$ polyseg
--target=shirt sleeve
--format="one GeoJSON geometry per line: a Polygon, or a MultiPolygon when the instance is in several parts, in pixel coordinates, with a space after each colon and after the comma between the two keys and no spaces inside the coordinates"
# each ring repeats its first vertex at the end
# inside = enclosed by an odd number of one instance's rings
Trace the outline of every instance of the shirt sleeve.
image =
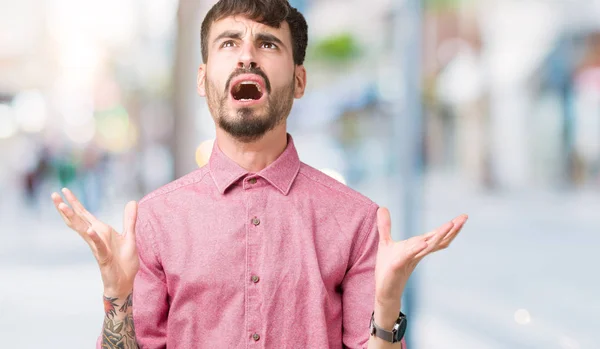
{"type": "Polygon", "coordinates": [[[167,337],[167,322],[169,307],[166,280],[160,259],[160,255],[155,240],[156,236],[150,220],[140,215],[136,227],[136,241],[140,263],[139,270],[134,280],[133,303],[133,316],[137,342],[140,348],[149,349],[166,349],[167,337]]]}
{"type": "Polygon", "coordinates": [[[376,256],[379,238],[376,223],[376,213],[378,208],[377,204],[371,204],[358,232],[350,257],[349,267],[342,283],[343,327],[343,342],[344,348],[355,349],[366,348],[369,337],[369,324],[373,309],[375,290],[375,282],[374,273],[376,256]]]}
{"type": "MultiPolygon", "coordinates": [[[[343,342],[344,348],[352,349],[367,348],[370,337],[369,330],[369,324],[373,310],[375,298],[375,279],[374,272],[379,239],[379,234],[377,228],[377,211],[379,207],[373,203],[369,208],[368,213],[358,233],[359,239],[351,254],[351,263],[342,284],[343,320],[343,342]]],[[[403,338],[402,348],[407,349],[406,344],[403,338]]]]}

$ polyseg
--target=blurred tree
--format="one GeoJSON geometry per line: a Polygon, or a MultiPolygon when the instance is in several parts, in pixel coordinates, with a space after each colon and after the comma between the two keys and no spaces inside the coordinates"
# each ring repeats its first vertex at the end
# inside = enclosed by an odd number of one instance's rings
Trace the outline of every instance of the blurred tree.
{"type": "Polygon", "coordinates": [[[428,11],[451,10],[460,7],[460,6],[473,1],[474,0],[423,0],[423,4],[426,10],[428,11]]]}
{"type": "Polygon", "coordinates": [[[322,60],[336,63],[349,61],[359,56],[360,52],[360,47],[353,35],[349,33],[342,33],[327,37],[316,42],[316,43],[313,47],[311,58],[318,60],[322,60]]]}

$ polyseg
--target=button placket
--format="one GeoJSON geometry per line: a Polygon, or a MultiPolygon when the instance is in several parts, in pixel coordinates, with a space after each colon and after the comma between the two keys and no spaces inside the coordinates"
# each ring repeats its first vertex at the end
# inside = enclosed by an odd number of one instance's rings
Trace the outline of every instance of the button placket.
{"type": "MultiPolygon", "coordinates": [[[[246,192],[248,200],[247,205],[248,220],[246,224],[248,244],[247,251],[247,261],[246,278],[247,282],[246,286],[247,298],[248,303],[247,308],[248,313],[247,328],[250,338],[250,342],[255,343],[261,339],[259,332],[263,325],[260,316],[260,308],[262,300],[261,293],[261,286],[262,281],[259,275],[261,271],[260,266],[261,243],[265,221],[261,221],[265,213],[264,208],[264,191],[257,189],[246,192]]],[[[249,178],[245,183],[248,188],[259,182],[256,178],[249,178]]]]}

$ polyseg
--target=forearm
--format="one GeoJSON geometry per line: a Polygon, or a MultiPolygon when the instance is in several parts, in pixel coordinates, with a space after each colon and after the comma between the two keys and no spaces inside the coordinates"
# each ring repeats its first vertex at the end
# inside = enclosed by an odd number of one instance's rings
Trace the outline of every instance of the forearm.
{"type": "Polygon", "coordinates": [[[105,314],[102,337],[102,349],[138,349],[133,320],[132,297],[132,292],[128,296],[122,297],[104,297],[105,314]]]}

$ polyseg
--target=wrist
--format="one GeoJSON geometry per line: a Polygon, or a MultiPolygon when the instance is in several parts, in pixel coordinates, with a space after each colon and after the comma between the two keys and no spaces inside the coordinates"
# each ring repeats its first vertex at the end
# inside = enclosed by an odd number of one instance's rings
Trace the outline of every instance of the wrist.
{"type": "Polygon", "coordinates": [[[104,308],[105,314],[107,318],[116,319],[125,317],[131,315],[132,311],[132,298],[134,294],[130,293],[126,296],[116,297],[110,297],[106,295],[103,296],[104,308]]]}
{"type": "Polygon", "coordinates": [[[374,322],[380,327],[388,331],[392,330],[400,313],[401,309],[401,304],[399,300],[398,301],[388,302],[376,302],[374,309],[374,322]]]}
{"type": "Polygon", "coordinates": [[[125,288],[120,289],[110,288],[104,288],[103,295],[106,298],[114,298],[120,301],[124,301],[127,297],[133,293],[133,288],[131,287],[127,287],[125,288]]]}

